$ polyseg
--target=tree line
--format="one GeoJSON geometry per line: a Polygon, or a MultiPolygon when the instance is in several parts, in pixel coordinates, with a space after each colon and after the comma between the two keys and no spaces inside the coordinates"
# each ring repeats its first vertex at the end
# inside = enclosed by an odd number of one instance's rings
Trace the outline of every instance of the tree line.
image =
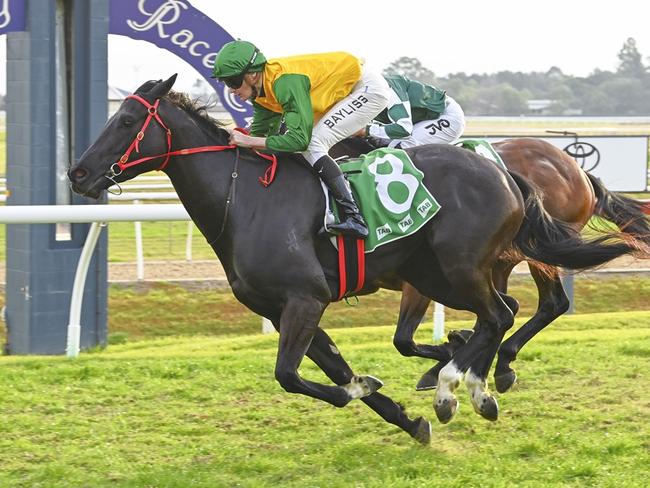
{"type": "MultiPolygon", "coordinates": [[[[385,68],[384,73],[398,73],[445,90],[460,103],[467,115],[500,116],[541,115],[630,116],[650,116],[650,64],[645,64],[634,38],[628,38],[618,53],[617,69],[613,72],[596,69],[587,77],[576,77],[565,74],[557,67],[551,67],[548,71],[530,73],[503,71],[491,74],[478,74],[454,73],[444,77],[439,77],[416,58],[400,57],[385,68]]],[[[5,96],[0,94],[0,110],[6,110],[5,96]]],[[[202,79],[196,83],[204,83],[202,79]]]]}
{"type": "Polygon", "coordinates": [[[478,74],[454,73],[444,77],[437,77],[434,72],[426,67],[416,58],[402,57],[393,62],[384,70],[385,74],[398,73],[445,90],[460,103],[467,115],[502,116],[513,116],[538,114],[549,115],[622,116],[650,116],[650,64],[645,64],[634,38],[628,38],[619,52],[617,68],[615,72],[596,69],[587,77],[577,77],[565,74],[558,67],[551,67],[548,71],[530,73],[503,71],[491,74],[478,74]]]}

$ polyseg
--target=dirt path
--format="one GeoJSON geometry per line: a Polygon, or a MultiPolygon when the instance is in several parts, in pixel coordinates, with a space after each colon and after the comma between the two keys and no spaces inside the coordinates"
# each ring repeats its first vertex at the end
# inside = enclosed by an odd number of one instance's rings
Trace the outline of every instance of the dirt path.
{"type": "MultiPolygon", "coordinates": [[[[148,281],[193,280],[225,280],[225,275],[222,267],[218,260],[188,261],[146,261],[144,269],[144,279],[148,281]]],[[[625,256],[605,265],[603,269],[610,271],[629,271],[650,272],[650,262],[625,256]]],[[[114,263],[109,265],[109,282],[125,282],[136,281],[137,277],[136,263],[114,263]]],[[[525,263],[521,263],[515,270],[515,272],[527,273],[527,267],[525,263]]]]}
{"type": "MultiPolygon", "coordinates": [[[[153,281],[208,281],[225,286],[227,285],[225,274],[219,260],[176,261],[144,261],[144,280],[148,282],[153,281]]],[[[128,263],[109,263],[109,282],[116,283],[137,282],[137,273],[136,262],[128,263]]],[[[607,264],[602,269],[612,272],[617,271],[623,272],[627,271],[650,272],[650,261],[638,260],[628,257],[621,257],[607,264]]],[[[5,284],[5,263],[0,263],[0,283],[5,284]]],[[[514,272],[527,273],[527,267],[525,263],[521,263],[514,272]]]]}

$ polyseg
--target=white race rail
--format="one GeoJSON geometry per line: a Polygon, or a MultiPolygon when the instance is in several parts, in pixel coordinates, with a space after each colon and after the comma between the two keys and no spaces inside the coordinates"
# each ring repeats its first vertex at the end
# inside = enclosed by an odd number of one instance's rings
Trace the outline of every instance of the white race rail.
{"type": "Polygon", "coordinates": [[[187,221],[191,220],[184,208],[181,204],[150,204],[141,206],[131,205],[58,205],[24,206],[6,206],[0,207],[0,223],[9,224],[41,224],[64,223],[92,223],[91,227],[83,247],[75,275],[70,306],[70,316],[67,334],[67,344],[66,353],[68,357],[77,357],[80,349],[80,336],[81,328],[80,319],[83,293],[89,264],[102,227],[106,222],[117,221],[187,221]]]}
{"type": "MultiPolygon", "coordinates": [[[[192,221],[182,204],[149,204],[145,205],[46,205],[24,206],[0,206],[0,224],[44,224],[67,223],[92,223],[83,247],[75,275],[71,299],[66,352],[67,356],[73,358],[78,356],[80,349],[80,336],[81,328],[80,319],[84,286],[90,261],[102,227],[108,222],[177,221],[192,221]]],[[[434,318],[434,341],[440,341],[444,334],[444,307],[436,303],[434,318]]],[[[274,328],[268,319],[263,319],[263,333],[273,332],[274,328]]]]}

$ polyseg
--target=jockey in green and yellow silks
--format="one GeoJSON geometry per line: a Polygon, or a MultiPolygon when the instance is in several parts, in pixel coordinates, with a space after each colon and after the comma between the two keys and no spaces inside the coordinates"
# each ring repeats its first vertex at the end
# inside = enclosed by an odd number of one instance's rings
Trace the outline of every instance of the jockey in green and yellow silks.
{"type": "Polygon", "coordinates": [[[254,112],[250,136],[233,131],[230,142],[243,147],[284,152],[300,152],[315,169],[344,211],[344,221],[328,228],[333,232],[365,238],[368,232],[345,179],[338,166],[327,153],[333,145],[367,126],[387,105],[389,94],[388,84],[381,76],[365,68],[360,60],[351,54],[338,52],[295,56],[268,60],[252,43],[239,40],[225,44],[219,52],[215,62],[213,76],[226,84],[240,99],[253,101],[254,112]],[[282,120],[287,129],[282,135],[277,133],[282,120]]]}

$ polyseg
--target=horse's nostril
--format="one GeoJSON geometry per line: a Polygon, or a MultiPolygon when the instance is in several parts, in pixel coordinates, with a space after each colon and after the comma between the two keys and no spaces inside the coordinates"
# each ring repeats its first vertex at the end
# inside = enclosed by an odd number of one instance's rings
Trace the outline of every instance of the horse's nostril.
{"type": "Polygon", "coordinates": [[[70,171],[70,176],[73,181],[79,181],[85,178],[88,174],[87,170],[83,169],[85,168],[78,167],[70,171]]]}

